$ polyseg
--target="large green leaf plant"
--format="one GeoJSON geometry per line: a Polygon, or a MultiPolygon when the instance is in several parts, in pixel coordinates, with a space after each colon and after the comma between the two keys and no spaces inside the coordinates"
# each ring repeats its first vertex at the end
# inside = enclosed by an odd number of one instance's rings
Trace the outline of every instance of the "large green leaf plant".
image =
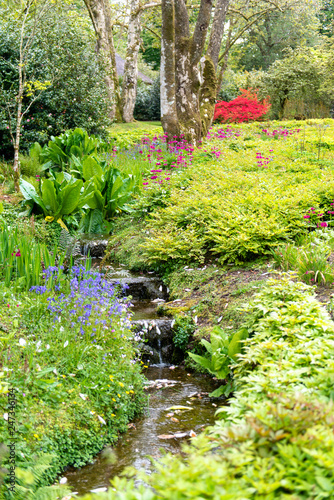
{"type": "Polygon", "coordinates": [[[139,188],[141,177],[140,173],[137,171],[126,176],[119,170],[112,166],[105,168],[105,162],[98,163],[94,157],[87,157],[82,164],[82,175],[86,182],[85,184],[87,192],[92,194],[87,201],[86,212],[81,222],[79,230],[82,232],[95,233],[102,232],[102,226],[108,227],[108,223],[118,212],[128,212],[132,211],[130,203],[133,196],[139,192],[139,188]]]}
{"type": "Polygon", "coordinates": [[[56,171],[62,171],[66,170],[76,174],[75,177],[82,178],[80,166],[83,159],[92,155],[97,155],[98,152],[105,149],[105,143],[97,137],[88,135],[86,131],[80,128],[77,128],[73,130],[68,130],[59,136],[55,137],[52,137],[47,146],[44,146],[40,156],[43,164],[43,170],[56,171]]]}
{"type": "MultiPolygon", "coordinates": [[[[206,369],[219,380],[224,380],[231,374],[231,365],[234,364],[237,359],[237,355],[242,352],[242,341],[249,337],[249,332],[247,328],[243,328],[239,330],[230,337],[224,330],[217,326],[215,326],[212,331],[210,337],[210,342],[204,339],[201,340],[201,344],[205,347],[211,357],[200,356],[191,352],[187,354],[202,367],[206,369]]],[[[218,397],[223,394],[228,395],[231,391],[232,385],[230,381],[228,384],[221,386],[210,394],[210,397],[218,397]]]]}
{"type": "Polygon", "coordinates": [[[86,187],[81,179],[77,179],[65,172],[59,172],[49,179],[43,178],[38,184],[37,188],[31,183],[25,179],[21,179],[20,184],[21,191],[25,199],[25,203],[28,207],[27,214],[28,215],[35,211],[42,211],[48,221],[57,220],[63,227],[62,218],[80,211],[94,194],[86,187]]]}

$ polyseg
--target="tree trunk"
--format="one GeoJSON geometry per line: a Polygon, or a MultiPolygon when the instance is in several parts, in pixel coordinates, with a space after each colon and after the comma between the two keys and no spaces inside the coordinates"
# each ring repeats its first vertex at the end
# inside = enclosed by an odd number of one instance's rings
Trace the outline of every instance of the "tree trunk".
{"type": "Polygon", "coordinates": [[[133,113],[135,105],[137,89],[138,69],[138,54],[140,46],[140,35],[141,31],[140,12],[139,8],[140,4],[139,0],[131,0],[130,7],[130,14],[127,38],[127,48],[125,61],[123,82],[122,91],[122,105],[123,121],[127,123],[133,121],[133,113]]]}
{"type": "Polygon", "coordinates": [[[179,137],[180,133],[176,107],[176,91],[175,58],[175,13],[174,0],[162,0],[162,22],[161,53],[160,81],[161,89],[161,121],[166,137],[167,143],[171,143],[174,136],[179,137]]]}
{"type": "Polygon", "coordinates": [[[199,110],[199,96],[198,94],[200,86],[199,73],[196,61],[192,61],[192,40],[190,36],[189,21],[187,9],[184,0],[175,0],[175,60],[176,82],[176,107],[180,130],[180,135],[190,144],[197,144],[201,139],[201,122],[199,110]]]}
{"type": "Polygon", "coordinates": [[[217,88],[219,84],[217,77],[217,70],[220,50],[224,31],[224,25],[230,0],[217,0],[213,20],[207,51],[202,74],[203,78],[200,95],[200,104],[202,127],[202,135],[205,137],[212,123],[217,95],[217,88]]]}
{"type": "Polygon", "coordinates": [[[207,56],[203,57],[204,49],[212,11],[212,0],[201,0],[199,12],[193,35],[190,35],[190,24],[185,0],[162,0],[162,54],[161,77],[161,93],[162,125],[167,136],[176,135],[182,135],[189,144],[198,144],[206,134],[212,120],[215,103],[217,83],[216,70],[226,14],[230,0],[217,0],[209,43],[207,56]],[[202,71],[200,71],[200,62],[202,62],[202,71]]]}
{"type": "Polygon", "coordinates": [[[116,120],[121,121],[122,114],[120,108],[121,108],[121,104],[119,92],[119,86],[116,65],[116,59],[115,52],[112,29],[112,21],[109,0],[84,0],[86,6],[93,24],[97,39],[97,50],[101,63],[105,69],[105,82],[110,103],[110,112],[109,116],[111,120],[116,120]]]}
{"type": "Polygon", "coordinates": [[[14,161],[13,166],[14,182],[15,192],[19,192],[20,167],[19,158],[20,134],[22,115],[21,116],[22,106],[22,96],[21,81],[20,83],[20,88],[18,98],[17,118],[16,125],[16,129],[14,147],[14,161]]]}

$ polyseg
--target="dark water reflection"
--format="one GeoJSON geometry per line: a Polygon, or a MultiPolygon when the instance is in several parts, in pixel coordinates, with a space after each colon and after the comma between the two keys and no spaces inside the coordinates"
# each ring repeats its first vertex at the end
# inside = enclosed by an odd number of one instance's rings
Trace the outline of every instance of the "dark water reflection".
{"type": "Polygon", "coordinates": [[[172,370],[168,367],[151,366],[147,371],[146,375],[149,380],[166,379],[177,381],[174,387],[170,387],[151,390],[149,409],[145,417],[134,422],[135,428],[130,428],[128,432],[124,434],[114,448],[116,459],[115,464],[110,464],[106,458],[99,454],[93,463],[79,469],[71,468],[64,474],[73,490],[81,494],[87,493],[93,489],[108,487],[112,478],[120,473],[128,466],[133,466],[137,469],[152,470],[152,466],[147,456],[160,457],[162,449],[175,454],[179,452],[181,443],[185,440],[180,438],[160,439],[158,435],[171,435],[178,432],[186,432],[193,431],[198,434],[203,428],[214,423],[215,403],[205,394],[200,394],[210,392],[214,389],[212,380],[200,375],[188,375],[186,371],[178,367],[172,370]],[[174,412],[167,409],[174,405],[191,406],[192,410],[174,414],[172,418],[176,418],[180,422],[174,422],[166,415],[174,412]]]}

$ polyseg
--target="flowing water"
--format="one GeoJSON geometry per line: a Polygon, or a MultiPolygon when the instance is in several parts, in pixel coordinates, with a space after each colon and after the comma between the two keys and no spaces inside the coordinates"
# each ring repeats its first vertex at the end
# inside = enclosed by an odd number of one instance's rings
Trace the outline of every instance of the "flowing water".
{"type": "MultiPolygon", "coordinates": [[[[168,288],[155,276],[134,275],[122,266],[118,267],[109,266],[105,276],[108,281],[127,284],[126,294],[131,297],[134,327],[140,332],[144,328],[143,334],[147,344],[142,346],[143,361],[159,364],[150,366],[145,373],[148,380],[147,392],[150,394],[149,403],[146,413],[142,418],[130,424],[129,429],[119,440],[113,449],[114,455],[113,463],[102,452],[95,458],[93,463],[79,469],[70,468],[64,473],[70,487],[81,495],[97,489],[109,487],[111,479],[122,472],[128,465],[151,473],[152,467],[149,457],[160,458],[162,449],[172,453],[179,453],[182,442],[200,432],[206,427],[214,423],[216,403],[207,396],[215,387],[212,379],[199,375],[188,374],[184,369],[163,364],[173,357],[173,318],[160,318],[157,312],[157,306],[168,299],[168,288]],[[187,406],[187,410],[170,409],[175,406],[187,406]]],[[[103,254],[106,243],[98,238],[88,237],[82,243],[83,251],[100,258],[99,250],[103,254]]]]}
{"type": "Polygon", "coordinates": [[[149,406],[144,417],[131,424],[128,432],[123,434],[113,450],[115,454],[116,460],[112,465],[106,456],[100,454],[95,458],[94,463],[79,469],[71,468],[64,474],[73,490],[80,494],[84,494],[92,490],[105,487],[109,487],[111,479],[122,472],[126,466],[130,466],[150,472],[153,468],[148,457],[160,458],[162,449],[173,453],[178,453],[182,442],[189,437],[190,431],[197,434],[206,427],[214,423],[216,404],[207,395],[214,389],[212,380],[200,375],[188,374],[184,369],[177,367],[173,369],[165,365],[160,366],[151,366],[146,372],[146,377],[155,386],[147,391],[150,393],[149,406]],[[185,406],[192,409],[180,411],[169,409],[174,406],[185,406]],[[170,437],[175,435],[180,437],[170,437]]]}

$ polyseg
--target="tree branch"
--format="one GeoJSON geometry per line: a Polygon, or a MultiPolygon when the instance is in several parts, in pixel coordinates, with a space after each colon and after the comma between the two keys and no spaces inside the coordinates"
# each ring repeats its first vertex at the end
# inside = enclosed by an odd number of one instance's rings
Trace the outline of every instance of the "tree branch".
{"type": "Polygon", "coordinates": [[[149,31],[155,36],[159,39],[161,40],[161,36],[153,30],[146,25],[143,25],[143,29],[147,29],[149,31]]]}
{"type": "Polygon", "coordinates": [[[212,7],[212,0],[201,0],[200,8],[192,39],[191,54],[191,64],[196,65],[199,61],[202,56],[205,44],[208,29],[211,17],[212,7]]]}

